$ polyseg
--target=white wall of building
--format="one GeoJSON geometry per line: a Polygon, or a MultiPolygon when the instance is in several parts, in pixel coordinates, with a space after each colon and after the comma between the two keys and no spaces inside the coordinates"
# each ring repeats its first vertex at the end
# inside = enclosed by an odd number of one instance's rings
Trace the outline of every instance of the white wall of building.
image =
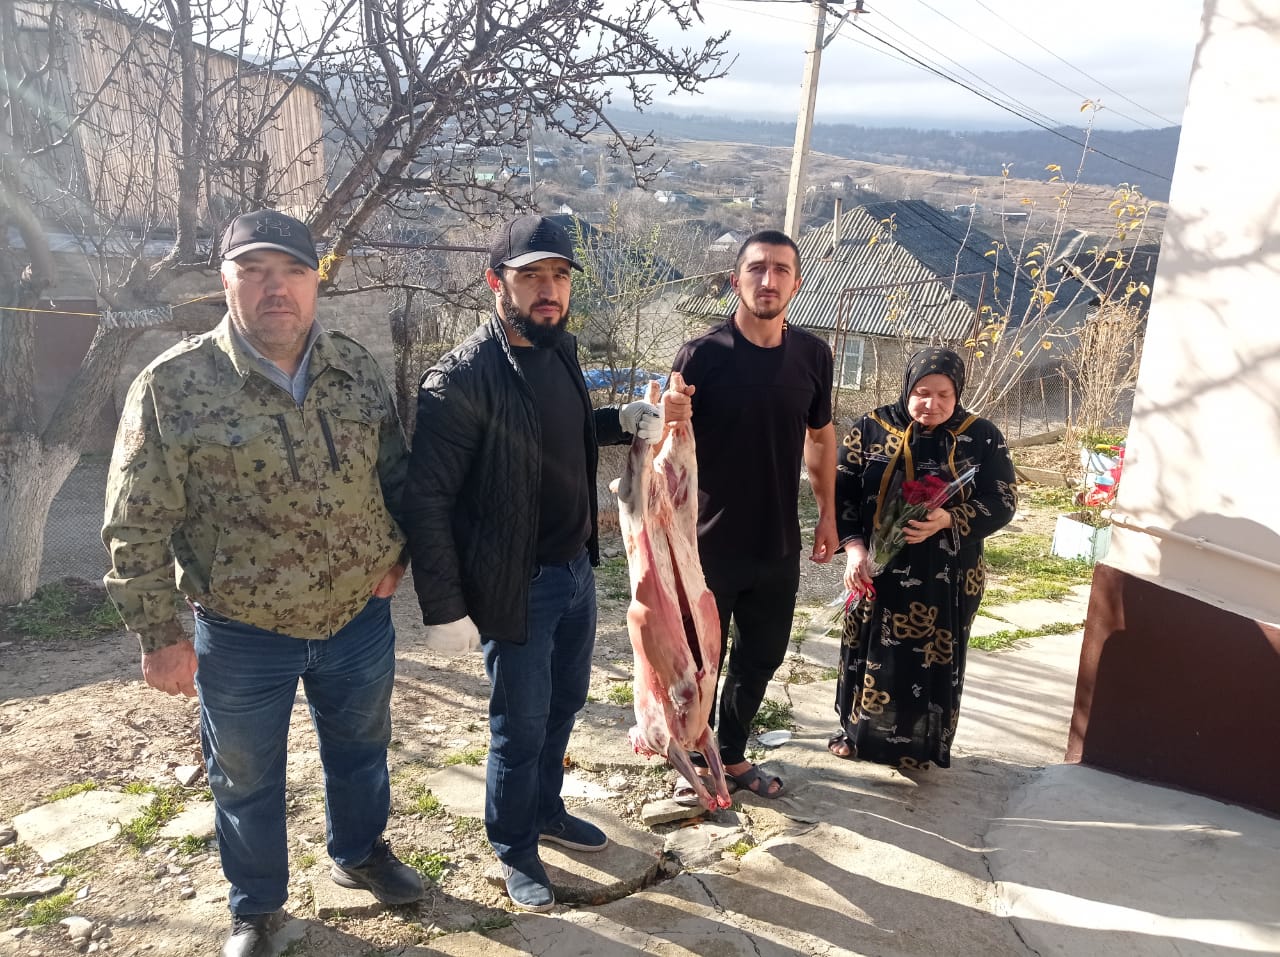
{"type": "Polygon", "coordinates": [[[1124,524],[1114,529],[1109,565],[1262,621],[1280,623],[1280,113],[1280,8],[1250,0],[1207,0],[1183,129],[1116,512],[1124,524]]]}

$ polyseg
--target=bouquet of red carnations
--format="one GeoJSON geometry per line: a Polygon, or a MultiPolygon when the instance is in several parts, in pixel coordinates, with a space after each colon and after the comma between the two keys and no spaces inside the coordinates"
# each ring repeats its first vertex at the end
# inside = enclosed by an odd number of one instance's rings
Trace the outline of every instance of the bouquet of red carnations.
{"type": "Polygon", "coordinates": [[[915,480],[904,480],[901,473],[896,473],[888,491],[868,547],[870,572],[873,577],[879,575],[899,553],[906,543],[904,532],[908,522],[923,518],[931,511],[944,505],[972,481],[977,472],[977,466],[971,466],[950,482],[932,474],[915,480]]]}

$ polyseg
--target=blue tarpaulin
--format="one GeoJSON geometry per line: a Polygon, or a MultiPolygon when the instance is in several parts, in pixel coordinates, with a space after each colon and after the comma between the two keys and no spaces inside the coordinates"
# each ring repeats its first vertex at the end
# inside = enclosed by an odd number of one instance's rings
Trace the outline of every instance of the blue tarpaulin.
{"type": "MultiPolygon", "coordinates": [[[[597,390],[608,389],[620,394],[626,391],[632,378],[632,369],[621,369],[616,372],[606,368],[593,368],[583,370],[583,376],[588,390],[597,390]]],[[[641,369],[636,369],[634,373],[635,386],[632,393],[637,396],[643,396],[649,381],[656,381],[665,389],[668,375],[641,369]]]]}

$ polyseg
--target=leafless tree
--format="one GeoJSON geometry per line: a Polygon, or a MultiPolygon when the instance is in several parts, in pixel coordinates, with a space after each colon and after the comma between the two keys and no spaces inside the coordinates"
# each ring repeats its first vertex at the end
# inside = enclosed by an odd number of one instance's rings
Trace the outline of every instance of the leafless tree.
{"type": "Polygon", "coordinates": [[[267,205],[289,210],[330,241],[321,272],[329,292],[393,285],[435,294],[439,276],[410,276],[389,258],[352,257],[397,235],[422,242],[441,232],[439,211],[487,221],[527,201],[527,191],[475,177],[477,148],[520,149],[534,122],[576,138],[602,133],[641,182],[656,169],[650,138],[625,135],[608,120],[609,100],[623,91],[634,108],[646,107],[659,83],[687,92],[722,74],[723,34],[680,49],[664,44],[654,32],[663,19],[696,30],[693,0],[651,0],[606,15],[599,0],[415,0],[329,0],[303,17],[283,0],[127,0],[129,8],[91,0],[0,0],[0,479],[0,605],[24,599],[35,589],[49,504],[75,464],[91,421],[106,402],[125,352],[141,330],[164,325],[191,328],[209,324],[219,310],[185,302],[188,275],[208,277],[217,258],[217,232],[234,213],[267,205]],[[105,309],[78,373],[49,419],[39,416],[34,397],[37,316],[70,274],[84,277],[105,309]]]}
{"type": "Polygon", "coordinates": [[[664,218],[662,205],[644,195],[611,204],[608,220],[600,229],[579,222],[574,230],[576,250],[584,271],[576,277],[573,298],[573,323],[588,354],[611,373],[612,389],[599,396],[606,403],[633,396],[644,381],[636,377],[643,371],[667,372],[679,346],[690,338],[695,328],[691,318],[674,310],[675,301],[709,269],[708,239],[701,229],[689,223],[664,218]]]}

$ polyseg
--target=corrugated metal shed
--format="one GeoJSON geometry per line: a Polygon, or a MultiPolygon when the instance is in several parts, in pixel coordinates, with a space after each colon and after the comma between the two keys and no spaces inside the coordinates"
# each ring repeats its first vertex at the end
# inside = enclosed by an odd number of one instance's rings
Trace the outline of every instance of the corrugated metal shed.
{"type": "MultiPolygon", "coordinates": [[[[850,335],[959,341],[972,334],[979,308],[989,305],[996,315],[1010,314],[1012,326],[1039,311],[1032,307],[1033,282],[1025,272],[1013,269],[1007,249],[997,259],[984,255],[993,248],[994,239],[926,202],[909,200],[871,204],[846,211],[838,220],[804,235],[799,242],[803,283],[788,310],[788,322],[824,334],[841,328],[850,335]]],[[[726,295],[691,298],[680,303],[682,312],[725,316],[737,308],[737,296],[727,289],[726,295]]],[[[1080,284],[1070,280],[1059,287],[1049,314],[1061,312],[1080,295],[1080,284]]]]}

